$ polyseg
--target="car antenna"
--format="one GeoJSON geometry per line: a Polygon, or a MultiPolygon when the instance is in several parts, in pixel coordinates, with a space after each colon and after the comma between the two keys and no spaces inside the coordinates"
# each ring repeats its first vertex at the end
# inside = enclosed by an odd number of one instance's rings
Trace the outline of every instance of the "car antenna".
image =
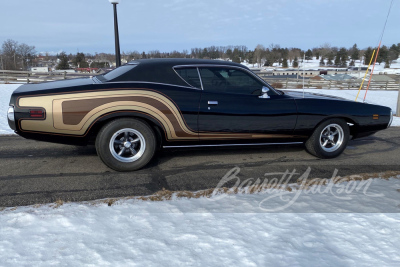
{"type": "Polygon", "coordinates": [[[375,66],[380,49],[380,48],[382,41],[385,30],[390,13],[393,4],[393,0],[392,0],[390,5],[389,9],[384,26],[381,34],[379,43],[373,66],[370,76],[369,80],[365,94],[363,101],[364,103],[366,98],[366,97],[371,81],[375,66]]]}

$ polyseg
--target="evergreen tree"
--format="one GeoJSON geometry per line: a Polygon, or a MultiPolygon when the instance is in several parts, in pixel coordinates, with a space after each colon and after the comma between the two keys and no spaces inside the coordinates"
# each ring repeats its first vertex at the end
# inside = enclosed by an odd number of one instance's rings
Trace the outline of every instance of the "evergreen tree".
{"type": "Polygon", "coordinates": [[[72,63],[79,68],[85,68],[89,67],[89,65],[86,61],[85,56],[83,53],[80,53],[78,52],[75,57],[73,57],[72,63]]]}
{"type": "Polygon", "coordinates": [[[385,62],[385,64],[384,68],[390,68],[390,61],[388,57],[385,62]]]}
{"type": "Polygon", "coordinates": [[[284,58],[282,63],[282,67],[284,68],[288,68],[288,60],[285,58],[284,58]]]}
{"type": "Polygon", "coordinates": [[[389,56],[389,52],[386,46],[384,44],[380,49],[377,59],[377,61],[379,64],[379,66],[382,62],[386,62],[386,61],[389,56]]]}
{"type": "Polygon", "coordinates": [[[311,60],[313,55],[311,50],[309,49],[308,49],[305,54],[305,59],[307,60],[311,60]]]}
{"type": "Polygon", "coordinates": [[[333,52],[330,52],[327,57],[328,60],[327,63],[328,66],[334,65],[333,64],[334,55],[333,52]]]}
{"type": "Polygon", "coordinates": [[[389,51],[390,51],[393,58],[394,58],[393,60],[397,59],[399,57],[400,51],[398,47],[394,44],[390,47],[389,51]]]}
{"type": "Polygon", "coordinates": [[[315,54],[317,61],[320,57],[320,52],[316,52],[315,54]]]}
{"type": "Polygon", "coordinates": [[[340,53],[338,52],[335,58],[335,63],[334,61],[335,66],[340,66],[341,64],[341,60],[340,53]]]}
{"type": "Polygon", "coordinates": [[[142,59],[146,59],[147,57],[145,52],[143,50],[141,57],[142,59]]]}
{"type": "Polygon", "coordinates": [[[354,44],[351,50],[351,59],[354,61],[359,59],[360,55],[360,51],[357,46],[357,44],[354,44]]]}
{"type": "Polygon", "coordinates": [[[373,49],[370,47],[368,47],[364,53],[364,65],[368,65],[370,61],[373,54],[373,49]]]}
{"type": "Polygon", "coordinates": [[[254,63],[255,65],[256,61],[254,58],[254,51],[248,51],[248,54],[247,52],[246,57],[248,64],[252,64],[254,68],[254,63]]]}
{"type": "Polygon", "coordinates": [[[322,55],[320,61],[319,65],[321,66],[325,66],[325,63],[324,58],[322,55]]]}
{"type": "Polygon", "coordinates": [[[242,63],[240,61],[240,57],[238,55],[234,54],[233,53],[232,59],[231,57],[232,62],[238,63],[242,63]]]}
{"type": "Polygon", "coordinates": [[[340,64],[342,67],[346,67],[347,66],[347,62],[348,58],[347,50],[346,48],[342,48],[339,50],[340,58],[340,64]]]}
{"type": "Polygon", "coordinates": [[[65,52],[61,52],[57,57],[59,60],[59,62],[57,66],[56,67],[57,70],[65,70],[70,68],[68,62],[68,58],[65,52]]]}
{"type": "Polygon", "coordinates": [[[353,60],[351,60],[349,64],[349,66],[355,66],[355,61],[353,60]]]}
{"type": "Polygon", "coordinates": [[[299,65],[297,56],[296,56],[293,61],[292,66],[295,68],[297,68],[299,65]]]}

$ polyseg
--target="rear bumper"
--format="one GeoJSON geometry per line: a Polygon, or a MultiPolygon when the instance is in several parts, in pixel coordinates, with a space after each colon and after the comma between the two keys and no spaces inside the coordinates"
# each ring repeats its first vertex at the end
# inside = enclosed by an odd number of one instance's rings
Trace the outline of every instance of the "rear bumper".
{"type": "Polygon", "coordinates": [[[15,117],[14,106],[9,106],[9,108],[7,112],[7,116],[8,122],[10,128],[15,131],[16,129],[15,117]]]}

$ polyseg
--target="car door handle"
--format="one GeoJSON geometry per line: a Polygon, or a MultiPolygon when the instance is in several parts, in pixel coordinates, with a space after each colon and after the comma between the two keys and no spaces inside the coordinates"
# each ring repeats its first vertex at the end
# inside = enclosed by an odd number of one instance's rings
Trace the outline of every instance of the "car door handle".
{"type": "Polygon", "coordinates": [[[208,101],[208,105],[218,105],[218,101],[208,101]]]}

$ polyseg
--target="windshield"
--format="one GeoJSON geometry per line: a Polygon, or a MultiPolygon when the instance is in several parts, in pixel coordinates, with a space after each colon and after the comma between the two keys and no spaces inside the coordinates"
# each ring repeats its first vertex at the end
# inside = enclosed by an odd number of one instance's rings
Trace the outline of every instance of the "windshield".
{"type": "Polygon", "coordinates": [[[103,75],[103,78],[109,81],[113,80],[124,74],[128,72],[137,66],[137,64],[128,64],[121,66],[103,75]]]}

